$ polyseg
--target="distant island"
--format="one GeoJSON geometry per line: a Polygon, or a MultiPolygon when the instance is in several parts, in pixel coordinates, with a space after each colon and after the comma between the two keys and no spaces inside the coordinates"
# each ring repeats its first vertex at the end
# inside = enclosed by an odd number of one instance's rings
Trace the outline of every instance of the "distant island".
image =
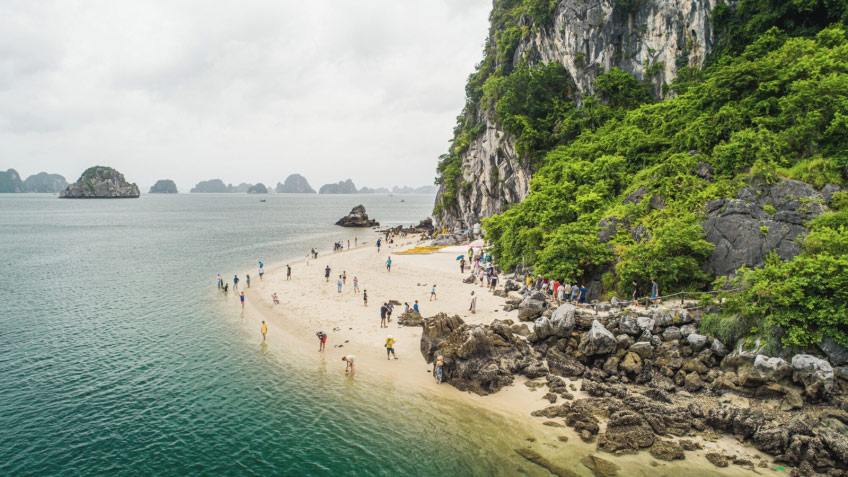
{"type": "Polygon", "coordinates": [[[50,174],[43,172],[30,176],[24,181],[22,181],[17,171],[9,168],[6,172],[0,171],[0,193],[21,193],[25,192],[42,193],[59,193],[69,185],[63,176],[56,174],[50,174]]]}
{"type": "Polygon", "coordinates": [[[247,191],[248,194],[268,194],[269,192],[265,185],[261,183],[257,183],[257,184],[250,186],[247,191]]]}
{"type": "Polygon", "coordinates": [[[426,186],[415,187],[405,186],[400,187],[395,186],[390,190],[385,187],[372,188],[366,187],[361,188],[358,193],[363,194],[386,194],[390,193],[395,194],[434,194],[438,191],[438,187],[434,185],[430,185],[426,186]]]}
{"type": "Polygon", "coordinates": [[[360,194],[389,194],[390,192],[391,191],[387,188],[383,187],[375,188],[363,187],[357,192],[360,194]]]}
{"type": "Polygon", "coordinates": [[[176,184],[171,180],[163,179],[159,180],[150,188],[149,193],[154,194],[174,194],[179,193],[176,184]]]}
{"type": "Polygon", "coordinates": [[[359,192],[351,179],[344,180],[346,181],[341,181],[335,184],[326,184],[320,187],[319,194],[355,194],[359,192]]]}
{"type": "Polygon", "coordinates": [[[284,183],[278,183],[275,190],[278,193],[315,193],[315,189],[312,189],[305,177],[298,174],[291,174],[286,179],[284,183]]]}
{"type": "Polygon", "coordinates": [[[60,193],[60,198],[136,198],[140,197],[140,192],[138,186],[134,183],[128,183],[123,174],[109,167],[99,166],[95,166],[89,168],[83,172],[78,181],[70,185],[60,193]]]}

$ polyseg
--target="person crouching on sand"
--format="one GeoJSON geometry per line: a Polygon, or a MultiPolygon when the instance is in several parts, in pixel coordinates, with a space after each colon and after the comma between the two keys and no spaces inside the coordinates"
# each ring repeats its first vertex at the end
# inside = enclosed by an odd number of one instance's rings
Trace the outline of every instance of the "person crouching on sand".
{"type": "Polygon", "coordinates": [[[355,361],[356,357],[353,355],[349,355],[342,357],[342,361],[346,362],[345,375],[353,375],[355,372],[355,361]]]}
{"type": "Polygon", "coordinates": [[[316,334],[319,340],[319,352],[324,352],[327,339],[328,335],[324,333],[325,332],[319,330],[316,334]]]}

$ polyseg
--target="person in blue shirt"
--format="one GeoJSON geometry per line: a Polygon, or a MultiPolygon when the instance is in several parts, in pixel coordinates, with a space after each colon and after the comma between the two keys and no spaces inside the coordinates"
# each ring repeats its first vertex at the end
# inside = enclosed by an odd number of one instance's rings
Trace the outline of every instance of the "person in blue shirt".
{"type": "Polygon", "coordinates": [[[378,238],[376,242],[376,246],[378,254],[380,251],[381,243],[381,239],[378,238]]]}
{"type": "Polygon", "coordinates": [[[414,304],[413,309],[414,311],[420,313],[419,308],[418,301],[416,300],[414,304]]]}
{"type": "Polygon", "coordinates": [[[651,290],[651,298],[655,306],[654,307],[656,308],[660,300],[659,299],[659,292],[658,285],[654,279],[651,280],[652,283],[651,290]]]}
{"type": "Polygon", "coordinates": [[[588,289],[584,286],[586,285],[581,284],[580,289],[579,288],[580,294],[579,303],[586,303],[588,289]]]}
{"type": "Polygon", "coordinates": [[[392,261],[391,257],[389,257],[386,262],[386,268],[389,273],[391,271],[391,267],[392,261]]]}

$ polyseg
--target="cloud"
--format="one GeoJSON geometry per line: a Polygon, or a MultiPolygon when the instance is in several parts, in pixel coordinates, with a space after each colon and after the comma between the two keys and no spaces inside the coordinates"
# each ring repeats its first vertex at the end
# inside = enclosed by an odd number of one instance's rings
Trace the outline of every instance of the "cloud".
{"type": "Polygon", "coordinates": [[[230,183],[282,181],[289,173],[302,173],[314,186],[351,177],[357,184],[383,185],[431,183],[438,155],[446,151],[456,117],[464,103],[464,81],[481,57],[491,0],[375,0],[360,2],[322,0],[262,2],[249,1],[48,2],[4,2],[0,7],[0,155],[5,161],[0,168],[15,167],[24,175],[44,170],[76,178],[84,168],[96,164],[112,165],[143,186],[161,178],[172,178],[185,190],[201,180],[218,177],[230,183]]]}

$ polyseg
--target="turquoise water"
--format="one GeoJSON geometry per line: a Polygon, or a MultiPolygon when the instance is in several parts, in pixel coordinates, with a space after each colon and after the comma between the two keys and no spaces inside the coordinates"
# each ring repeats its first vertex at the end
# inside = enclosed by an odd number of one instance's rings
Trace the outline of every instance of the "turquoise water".
{"type": "Polygon", "coordinates": [[[518,470],[507,444],[493,438],[495,431],[509,433],[488,417],[430,399],[416,399],[387,383],[375,386],[342,379],[336,366],[257,344],[256,330],[221,304],[214,277],[254,269],[260,259],[270,266],[304,255],[311,246],[327,250],[333,241],[363,234],[331,225],[360,201],[383,225],[418,222],[432,209],[431,196],[386,197],[272,195],[265,204],[248,195],[146,195],[137,200],[62,200],[46,195],[0,195],[0,262],[4,280],[0,297],[0,475],[270,475],[478,475],[511,474],[518,470]]]}

